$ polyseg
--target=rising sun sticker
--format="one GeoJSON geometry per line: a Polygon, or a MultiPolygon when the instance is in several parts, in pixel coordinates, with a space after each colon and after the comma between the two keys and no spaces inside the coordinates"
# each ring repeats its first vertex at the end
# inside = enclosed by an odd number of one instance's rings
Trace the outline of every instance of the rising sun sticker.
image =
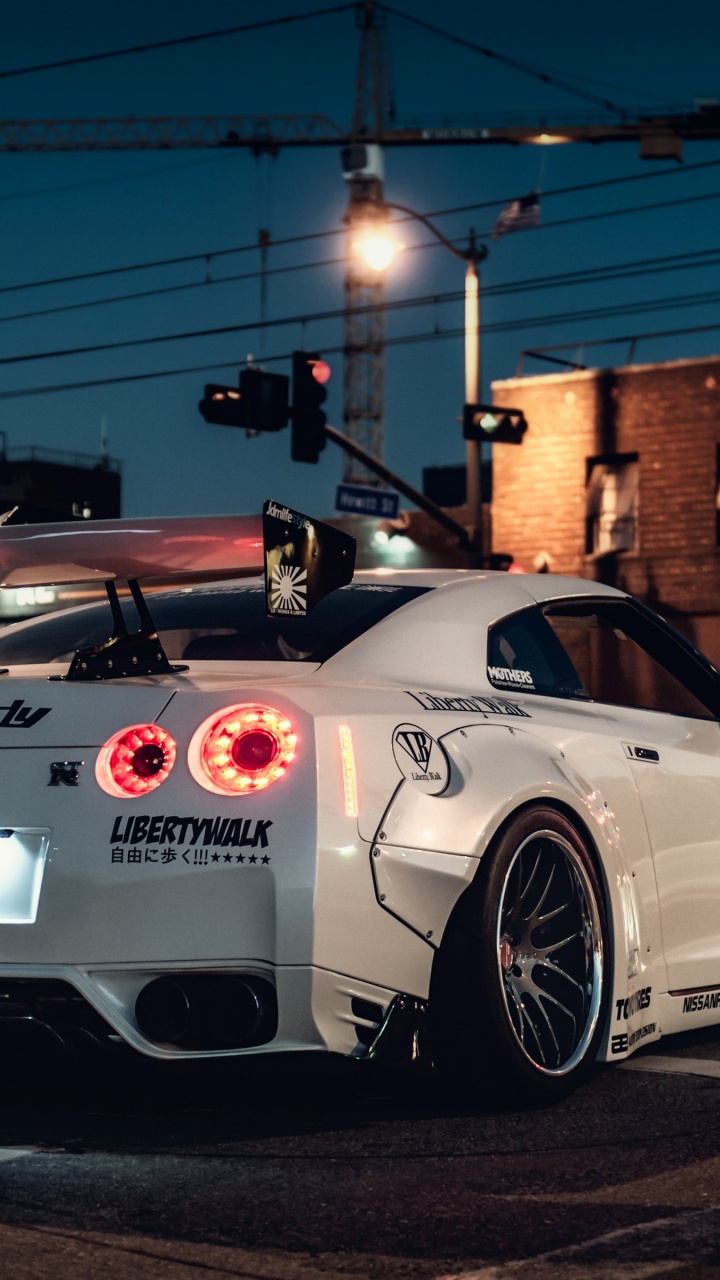
{"type": "Polygon", "coordinates": [[[274,568],[272,572],[271,583],[271,606],[274,611],[281,612],[306,614],[307,610],[306,594],[307,590],[307,575],[305,570],[298,567],[281,565],[274,568]]]}

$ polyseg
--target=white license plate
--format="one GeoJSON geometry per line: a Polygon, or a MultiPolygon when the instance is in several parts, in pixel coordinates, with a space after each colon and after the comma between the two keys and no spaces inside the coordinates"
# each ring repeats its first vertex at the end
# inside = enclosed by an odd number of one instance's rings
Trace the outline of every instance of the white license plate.
{"type": "Polygon", "coordinates": [[[0,924],[32,924],[36,920],[43,877],[51,830],[44,828],[0,828],[0,924]]]}

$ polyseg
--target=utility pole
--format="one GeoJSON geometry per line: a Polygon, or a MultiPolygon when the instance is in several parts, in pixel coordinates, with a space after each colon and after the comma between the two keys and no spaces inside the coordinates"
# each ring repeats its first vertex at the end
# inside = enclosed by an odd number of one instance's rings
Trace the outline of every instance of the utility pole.
{"type": "MultiPolygon", "coordinates": [[[[386,57],[382,41],[383,31],[373,0],[364,0],[356,18],[362,30],[360,54],[350,143],[342,149],[343,172],[349,186],[349,202],[345,220],[347,227],[347,262],[345,278],[344,373],[344,424],[347,435],[368,453],[382,461],[384,454],[385,341],[385,286],[382,272],[374,270],[352,249],[361,229],[367,232],[374,222],[384,220],[382,151],[376,141],[384,131],[387,94],[386,57]]],[[[378,486],[382,481],[356,458],[346,453],[343,470],[343,481],[378,486]]]]}
{"type": "MultiPolygon", "coordinates": [[[[480,403],[481,397],[480,282],[478,264],[486,255],[487,251],[484,246],[478,251],[474,231],[471,231],[468,250],[466,254],[465,297],[465,389],[466,403],[480,403]]],[[[483,522],[481,441],[468,439],[466,443],[466,499],[468,515],[471,563],[469,567],[478,568],[484,566],[485,544],[483,522]]]]}

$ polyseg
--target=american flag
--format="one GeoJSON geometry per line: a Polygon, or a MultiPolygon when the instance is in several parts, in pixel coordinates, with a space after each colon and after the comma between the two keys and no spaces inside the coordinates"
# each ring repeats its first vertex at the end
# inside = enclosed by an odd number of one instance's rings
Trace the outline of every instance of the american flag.
{"type": "Polygon", "coordinates": [[[540,207],[539,196],[536,191],[529,195],[513,200],[502,210],[493,227],[491,234],[493,239],[498,239],[502,234],[538,226],[540,222],[540,207]]]}

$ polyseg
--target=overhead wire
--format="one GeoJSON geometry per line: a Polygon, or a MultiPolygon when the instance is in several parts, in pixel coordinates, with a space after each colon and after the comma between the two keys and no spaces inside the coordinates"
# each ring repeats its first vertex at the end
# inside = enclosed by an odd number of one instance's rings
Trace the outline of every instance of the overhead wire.
{"type": "MultiPolygon", "coordinates": [[[[214,30],[123,47],[18,67],[0,70],[0,79],[7,79],[92,63],[206,41],[333,15],[357,9],[357,3],[346,3],[298,14],[282,15],[214,30]]],[[[576,87],[571,81],[600,84],[604,82],[574,73],[544,69],[476,43],[391,6],[383,4],[377,8],[403,21],[412,24],[457,45],[471,50],[542,83],[614,112],[625,114],[627,109],[607,99],[576,87]]],[[[638,94],[636,86],[631,89],[611,86],[625,93],[638,94]]]]}
{"type": "MultiPolygon", "coordinates": [[[[115,275],[209,260],[259,250],[258,241],[242,245],[196,252],[188,254],[55,277],[0,286],[0,294],[72,283],[115,275]]],[[[681,169],[675,167],[551,189],[542,193],[542,200],[622,184],[690,173],[720,166],[720,159],[686,165],[681,169]]],[[[505,205],[517,195],[513,195],[429,211],[422,215],[430,219],[479,211],[505,205]]],[[[273,249],[345,235],[347,231],[345,226],[272,239],[269,247],[273,249]]],[[[410,215],[403,215],[391,220],[397,223],[414,221],[410,215]]],[[[639,206],[650,209],[657,206],[639,206]]]]}
{"type": "MultiPolygon", "coordinates": [[[[570,272],[483,285],[483,297],[587,283],[597,280],[627,279],[643,275],[717,265],[720,260],[709,256],[720,253],[720,249],[707,249],[672,255],[663,254],[655,258],[635,260],[625,264],[582,269],[570,272]]],[[[0,324],[26,319],[34,319],[117,303],[121,303],[186,291],[253,280],[261,276],[260,270],[156,288],[92,300],[0,316],[0,324]]],[[[287,274],[322,266],[340,266],[347,260],[343,257],[308,262],[267,269],[267,275],[287,274]]],[[[411,251],[438,247],[438,242],[433,240],[410,246],[411,251]]],[[[455,291],[433,296],[442,301],[456,300],[461,295],[455,291]]],[[[393,308],[391,301],[384,303],[385,307],[393,308]]],[[[710,194],[720,199],[720,192],[710,194]]]]}
{"type": "MultiPolygon", "coordinates": [[[[0,366],[34,362],[42,360],[92,355],[136,347],[140,348],[159,344],[201,339],[245,332],[324,322],[341,319],[348,315],[370,315],[379,309],[375,303],[349,309],[344,307],[261,320],[254,320],[175,333],[145,336],[81,346],[10,355],[0,357],[0,366]]],[[[459,290],[384,301],[381,309],[385,312],[405,311],[460,300],[465,295],[459,290]]],[[[695,264],[703,267],[720,264],[719,258],[708,261],[708,254],[719,252],[715,251],[697,251],[699,257],[704,254],[704,260],[695,264]]],[[[602,280],[610,280],[612,276],[609,269],[598,268],[592,273],[602,280]]],[[[590,283],[590,272],[571,282],[575,283],[590,283]]],[[[628,279],[631,273],[620,269],[619,278],[628,279]]],[[[541,284],[537,283],[535,287],[549,287],[547,278],[541,284]]],[[[679,269],[686,269],[689,264],[686,260],[679,269]]],[[[514,291],[522,291],[516,284],[514,291]]],[[[486,324],[484,331],[490,331],[486,324]]]]}
{"type": "MultiPolygon", "coordinates": [[[[116,385],[128,384],[198,373],[208,373],[237,368],[237,361],[227,360],[220,362],[140,373],[113,376],[102,378],[0,391],[0,400],[15,399],[116,385]]],[[[616,335],[602,339],[580,340],[561,345],[563,349],[576,346],[612,345],[668,337],[673,337],[720,331],[720,321],[716,323],[643,333],[616,335]]],[[[387,337],[386,346],[395,347],[437,340],[462,337],[465,329],[458,327],[439,330],[435,329],[421,333],[387,337]]],[[[288,352],[264,357],[263,365],[289,361],[292,353],[288,352]]],[[[343,344],[324,347],[324,355],[329,356],[343,354],[343,344]]],[[[523,328],[526,322],[524,318],[515,321],[516,328],[523,328]]],[[[552,323],[552,318],[540,318],[535,324],[552,323]]],[[[486,331],[496,331],[496,324],[486,325],[486,331]]]]}
{"type": "Polygon", "coordinates": [[[576,97],[601,106],[606,110],[625,115],[629,110],[610,100],[584,90],[576,88],[553,74],[542,70],[511,56],[500,53],[467,38],[458,35],[387,4],[383,4],[379,7],[386,12],[406,22],[416,26],[459,46],[480,54],[484,57],[531,77],[547,86],[559,89],[576,97]]]}
{"type": "MultiPolygon", "coordinates": [[[[214,326],[210,329],[197,329],[190,332],[171,334],[156,334],[149,338],[134,338],[82,347],[73,347],[41,352],[30,352],[25,355],[0,357],[0,366],[23,364],[36,361],[89,355],[131,347],[148,347],[160,343],[222,337],[226,334],[244,333],[248,330],[284,328],[289,325],[317,323],[340,319],[348,313],[344,308],[333,308],[312,315],[284,316],[280,319],[259,321],[254,320],[239,324],[214,326]]],[[[483,333],[499,333],[520,328],[579,320],[657,310],[678,306],[701,305],[706,302],[715,302],[719,296],[715,290],[682,295],[669,298],[651,298],[647,301],[634,303],[614,303],[609,307],[586,308],[582,311],[570,311],[548,316],[521,317],[514,320],[497,320],[483,326],[483,333]]],[[[465,293],[455,292],[408,298],[386,303],[386,311],[406,311],[418,307],[437,306],[443,303],[460,301],[465,293]]],[[[352,314],[359,315],[374,311],[374,306],[352,307],[352,314]]],[[[278,357],[265,357],[276,361],[278,357]]]]}
{"type": "Polygon", "coordinates": [[[75,66],[177,46],[184,45],[296,22],[319,17],[323,17],[357,8],[353,2],[326,8],[255,21],[221,29],[135,45],[118,49],[77,56],[16,68],[0,71],[0,80],[75,66]]]}

